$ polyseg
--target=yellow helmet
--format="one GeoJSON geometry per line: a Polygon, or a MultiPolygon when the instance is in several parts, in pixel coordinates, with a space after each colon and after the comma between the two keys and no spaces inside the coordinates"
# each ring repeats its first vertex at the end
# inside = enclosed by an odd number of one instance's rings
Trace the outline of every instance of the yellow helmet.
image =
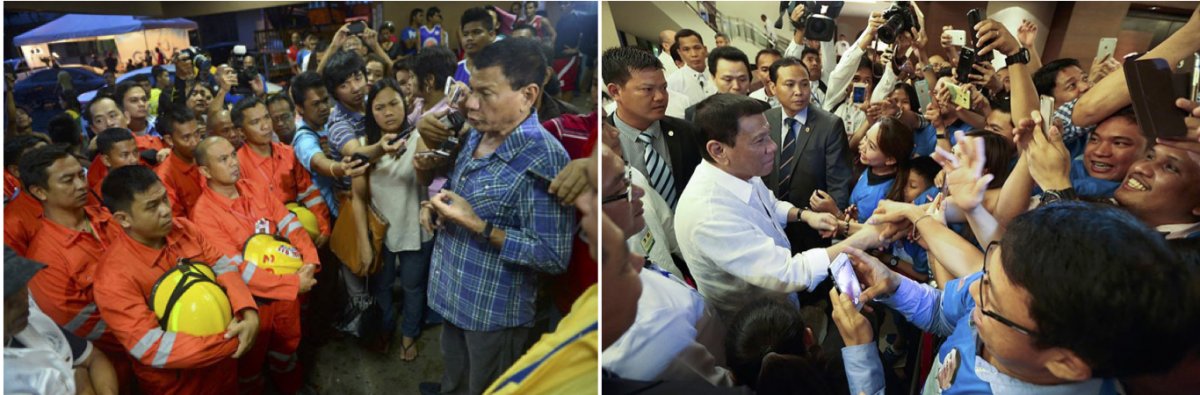
{"type": "Polygon", "coordinates": [[[311,239],[315,242],[320,235],[320,231],[316,215],[306,207],[296,202],[290,202],[286,204],[286,208],[291,212],[295,214],[302,225],[309,235],[311,239]]]}
{"type": "Polygon", "coordinates": [[[285,239],[276,235],[259,233],[252,236],[246,241],[243,252],[244,259],[255,264],[258,268],[269,270],[279,275],[294,274],[304,265],[300,252],[285,239]]]}
{"type": "Polygon", "coordinates": [[[159,320],[160,325],[165,331],[185,333],[196,336],[205,336],[223,333],[232,319],[232,308],[224,289],[215,282],[216,276],[210,267],[203,263],[184,261],[161,277],[154,286],[150,296],[151,306],[159,320]]]}

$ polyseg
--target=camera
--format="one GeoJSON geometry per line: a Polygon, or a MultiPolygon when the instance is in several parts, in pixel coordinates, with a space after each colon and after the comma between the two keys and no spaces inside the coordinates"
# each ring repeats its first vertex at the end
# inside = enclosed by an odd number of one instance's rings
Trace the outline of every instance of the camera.
{"type": "Polygon", "coordinates": [[[909,31],[913,28],[920,29],[919,22],[909,2],[905,1],[895,1],[889,9],[884,12],[882,16],[886,21],[883,25],[878,28],[877,35],[879,40],[887,44],[894,44],[897,38],[903,33],[909,31]]]}
{"type": "Polygon", "coordinates": [[[446,116],[441,119],[442,123],[448,127],[452,134],[433,151],[438,156],[448,158],[452,156],[453,151],[458,148],[460,141],[457,135],[467,121],[466,117],[461,112],[455,111],[450,111],[446,116]]]}
{"type": "Polygon", "coordinates": [[[826,42],[833,41],[837,34],[837,26],[835,20],[845,4],[841,1],[782,1],[779,8],[783,14],[774,26],[778,29],[782,29],[782,24],[784,17],[789,19],[796,6],[800,4],[804,5],[804,14],[796,21],[792,21],[793,29],[804,30],[806,38],[826,42]]]}

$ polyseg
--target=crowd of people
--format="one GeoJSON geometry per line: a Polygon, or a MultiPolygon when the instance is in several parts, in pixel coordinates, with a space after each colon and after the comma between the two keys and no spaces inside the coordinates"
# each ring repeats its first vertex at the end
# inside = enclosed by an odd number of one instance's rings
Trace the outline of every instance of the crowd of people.
{"type": "MultiPolygon", "coordinates": [[[[788,48],[744,52],[719,33],[711,38],[689,29],[662,31],[660,48],[607,48],[601,59],[606,102],[600,157],[603,237],[626,242],[602,245],[602,383],[605,393],[705,393],[829,394],[940,393],[1102,394],[1194,393],[1200,386],[1200,313],[1200,111],[1195,98],[1154,91],[1179,108],[1170,114],[1188,130],[1157,130],[1131,108],[1148,105],[1126,84],[1124,54],[1099,54],[1096,59],[1043,59],[1035,44],[1039,27],[1027,20],[1014,31],[984,15],[963,43],[955,44],[952,25],[935,32],[915,2],[897,2],[870,16],[867,26],[847,48],[806,36],[804,4],[783,15],[796,28],[788,48]],[[1004,60],[997,70],[984,54],[1004,60]]],[[[1197,8],[1177,31],[1135,59],[1160,59],[1173,70],[1200,50],[1200,12],[1197,8]]]]}
{"type": "Polygon", "coordinates": [[[599,124],[596,110],[575,108],[566,92],[585,92],[588,64],[596,62],[596,17],[564,1],[558,20],[548,19],[538,2],[521,2],[510,11],[490,6],[468,8],[461,17],[460,55],[452,52],[438,7],[413,10],[410,27],[398,32],[393,24],[346,23],[325,43],[317,32],[293,33],[289,57],[295,73],[278,93],[267,93],[265,77],[252,56],[232,56],[228,64],[208,65],[210,55],[192,47],[173,56],[174,75],[155,65],[154,72],[104,87],[83,107],[69,94],[46,131],[36,131],[10,106],[4,146],[5,392],[126,394],[341,393],[347,389],[317,387],[307,378],[317,348],[338,332],[361,339],[358,351],[393,355],[397,369],[418,358],[442,358],[441,380],[394,390],[408,394],[549,393],[597,386],[598,341],[596,143],[599,124]],[[420,349],[418,339],[430,325],[441,325],[440,349],[420,349]]]}

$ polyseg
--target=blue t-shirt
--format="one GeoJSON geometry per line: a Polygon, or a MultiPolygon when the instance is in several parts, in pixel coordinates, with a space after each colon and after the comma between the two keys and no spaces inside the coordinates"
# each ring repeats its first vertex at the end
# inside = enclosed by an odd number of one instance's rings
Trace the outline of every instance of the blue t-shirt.
{"type": "Polygon", "coordinates": [[[467,67],[467,62],[465,59],[458,62],[456,70],[453,76],[454,81],[455,80],[469,85],[470,77],[471,75],[467,67]]]}
{"type": "Polygon", "coordinates": [[[428,47],[441,46],[442,42],[442,35],[443,31],[441,25],[437,25],[431,30],[425,26],[421,26],[419,31],[420,45],[422,47],[428,47]]]}
{"type": "Polygon", "coordinates": [[[1122,181],[1114,181],[1095,178],[1089,175],[1082,159],[1077,159],[1072,161],[1070,172],[1070,178],[1077,195],[1081,197],[1096,198],[1108,198],[1112,197],[1115,191],[1120,185],[1122,181]]]}
{"type": "Polygon", "coordinates": [[[858,206],[858,222],[865,223],[874,211],[880,200],[883,200],[894,183],[894,176],[874,176],[868,169],[863,172],[855,186],[850,196],[850,203],[858,206]]]}
{"type": "MultiPolygon", "coordinates": [[[[417,53],[417,48],[415,45],[413,48],[406,48],[405,46],[404,42],[410,39],[419,38],[420,34],[417,29],[415,29],[410,26],[402,30],[400,34],[400,41],[399,45],[403,48],[402,54],[406,56],[412,55],[417,53]]],[[[419,47],[420,42],[416,43],[419,47]]]]}

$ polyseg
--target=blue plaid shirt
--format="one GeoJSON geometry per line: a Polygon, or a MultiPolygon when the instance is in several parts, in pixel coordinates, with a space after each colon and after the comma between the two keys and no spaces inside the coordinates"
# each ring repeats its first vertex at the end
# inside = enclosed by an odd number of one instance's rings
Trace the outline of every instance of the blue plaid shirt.
{"type": "Polygon", "coordinates": [[[1081,158],[1085,150],[1087,142],[1091,133],[1096,129],[1096,125],[1076,125],[1072,120],[1074,110],[1079,98],[1061,105],[1054,113],[1053,120],[1062,125],[1061,130],[1065,146],[1067,147],[1073,159],[1081,158]]]}
{"type": "Polygon", "coordinates": [[[550,185],[529,173],[553,177],[570,161],[566,151],[539,123],[535,111],[490,155],[475,160],[472,154],[480,143],[482,134],[473,129],[469,132],[446,186],[465,198],[479,217],[507,233],[503,248],[497,249],[467,229],[449,223],[436,239],[431,262],[428,294],[430,307],[455,326],[472,331],[487,331],[532,325],[540,278],[543,273],[558,274],[567,269],[576,222],[574,208],[561,206],[547,190],[550,185]]]}

